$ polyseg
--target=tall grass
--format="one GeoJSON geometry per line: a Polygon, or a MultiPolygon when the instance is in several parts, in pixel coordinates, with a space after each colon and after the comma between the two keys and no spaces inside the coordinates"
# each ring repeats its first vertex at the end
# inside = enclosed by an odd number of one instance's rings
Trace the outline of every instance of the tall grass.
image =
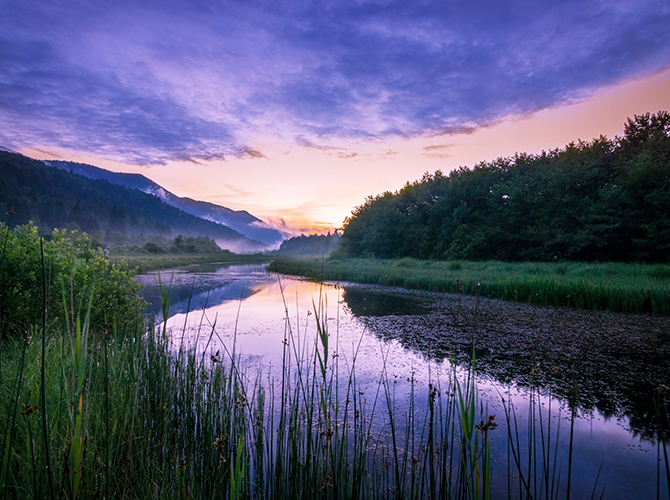
{"type": "MultiPolygon", "coordinates": [[[[456,498],[476,498],[484,483],[468,469],[482,460],[481,451],[469,445],[466,451],[452,436],[477,434],[472,413],[465,422],[458,415],[454,376],[443,386],[438,380],[431,389],[430,420],[420,421],[414,407],[405,416],[394,400],[392,383],[382,368],[374,401],[368,402],[356,384],[355,358],[342,367],[338,357],[334,357],[323,306],[314,304],[316,335],[313,343],[286,323],[284,366],[279,380],[268,379],[254,367],[244,367],[232,348],[226,356],[216,353],[204,358],[192,348],[178,354],[161,326],[134,332],[90,332],[86,307],[70,332],[48,333],[45,344],[10,338],[3,347],[8,352],[22,355],[5,357],[4,372],[15,374],[11,384],[2,385],[3,400],[13,403],[2,411],[7,428],[2,437],[2,498],[41,498],[49,495],[49,471],[45,465],[49,446],[53,451],[52,470],[56,498],[298,498],[424,498],[427,492],[447,494],[456,498]],[[38,439],[36,416],[48,409],[48,443],[38,439]],[[45,388],[42,402],[35,399],[41,387],[45,388]],[[389,419],[381,422],[383,404],[389,419]],[[451,477],[460,477],[459,484],[449,482],[451,477]],[[42,346],[47,361],[42,365],[42,346]],[[39,381],[44,366],[44,385],[39,381]]],[[[474,394],[467,396],[470,413],[474,408],[474,394]]]]}
{"type": "Polygon", "coordinates": [[[313,259],[278,259],[271,264],[270,270],[285,274],[298,275],[317,279],[386,285],[440,292],[475,294],[478,287],[483,296],[538,305],[565,306],[585,309],[670,315],[670,265],[664,264],[651,265],[612,263],[530,263],[426,261],[404,258],[397,260],[362,259],[325,260],[313,259]]]}
{"type": "MultiPolygon", "coordinates": [[[[314,302],[310,324],[300,330],[286,313],[281,371],[272,372],[244,364],[235,350],[235,339],[216,352],[201,352],[181,342],[182,332],[166,330],[165,324],[121,332],[114,328],[92,332],[86,319],[91,305],[82,307],[71,331],[47,332],[45,344],[9,338],[4,345],[3,372],[12,375],[1,385],[5,431],[0,440],[3,452],[2,498],[43,498],[49,496],[49,474],[51,470],[56,498],[225,498],[382,498],[426,498],[483,499],[504,496],[518,498],[556,498],[564,481],[555,457],[559,439],[551,439],[551,429],[543,427],[542,406],[531,401],[530,411],[540,412],[540,439],[533,414],[528,418],[528,433],[535,433],[525,452],[516,427],[516,409],[507,401],[505,408],[510,450],[509,469],[495,468],[491,457],[490,434],[500,432],[477,390],[474,366],[433,378],[428,388],[418,387],[409,374],[408,399],[398,395],[396,381],[387,373],[384,352],[380,353],[380,372],[372,392],[358,385],[355,349],[349,359],[339,349],[337,333],[329,330],[325,296],[314,302]],[[48,410],[47,444],[41,440],[35,416],[48,410]],[[428,389],[427,407],[417,406],[417,394],[428,389]],[[508,478],[506,490],[494,486],[496,476],[508,478]],[[49,444],[52,451],[52,469],[45,468],[49,444]],[[44,389],[42,402],[36,401],[40,388],[44,389]]],[[[209,326],[209,339],[220,335],[215,324],[209,326]]],[[[31,334],[42,334],[38,327],[31,334]]]]}

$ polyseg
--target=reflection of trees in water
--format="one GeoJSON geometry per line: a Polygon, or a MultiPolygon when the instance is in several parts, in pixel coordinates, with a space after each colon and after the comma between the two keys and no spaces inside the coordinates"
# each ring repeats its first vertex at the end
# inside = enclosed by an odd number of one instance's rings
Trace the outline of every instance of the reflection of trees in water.
{"type": "MultiPolygon", "coordinates": [[[[430,314],[392,313],[392,309],[373,305],[382,303],[378,293],[365,298],[366,291],[359,288],[353,292],[345,290],[344,298],[353,315],[360,316],[371,332],[386,340],[393,339],[431,359],[443,359],[453,356],[457,363],[470,363],[474,338],[477,371],[493,378],[504,384],[539,387],[566,401],[572,399],[574,387],[577,406],[586,410],[596,408],[606,417],[628,416],[632,430],[650,438],[658,431],[670,431],[667,414],[663,406],[670,386],[670,318],[581,311],[564,308],[543,308],[483,299],[476,311],[473,297],[442,296],[435,302],[437,295],[433,295],[420,306],[430,309],[430,314]]],[[[417,296],[410,298],[411,307],[417,308],[417,296]]]]}
{"type": "Polygon", "coordinates": [[[348,308],[354,316],[371,316],[404,315],[420,315],[429,313],[431,309],[426,303],[426,299],[411,296],[406,294],[378,291],[355,287],[353,288],[345,287],[343,291],[343,298],[348,308]]]}
{"type": "MultiPolygon", "coordinates": [[[[163,286],[170,289],[170,316],[189,311],[201,310],[204,306],[213,307],[229,301],[246,299],[259,291],[264,285],[258,283],[258,278],[253,275],[242,272],[236,272],[215,274],[221,269],[229,267],[236,268],[255,268],[259,266],[234,266],[218,264],[211,264],[194,267],[198,273],[179,271],[172,275],[170,271],[160,273],[163,286]]],[[[162,301],[157,277],[147,275],[142,277],[145,283],[140,295],[149,303],[148,310],[155,314],[160,314],[162,301]]]]}

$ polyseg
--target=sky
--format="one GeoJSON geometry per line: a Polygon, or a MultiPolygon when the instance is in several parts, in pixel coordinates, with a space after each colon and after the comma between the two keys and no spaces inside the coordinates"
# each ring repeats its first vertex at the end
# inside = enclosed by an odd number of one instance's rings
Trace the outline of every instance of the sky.
{"type": "Polygon", "coordinates": [[[142,173],[174,193],[249,212],[290,233],[324,231],[342,226],[344,218],[368,196],[393,191],[429,172],[450,170],[522,151],[534,153],[563,146],[571,141],[621,134],[627,116],[670,109],[670,2],[666,0],[402,0],[271,1],[177,0],[150,1],[134,0],[0,0],[0,146],[37,158],[79,161],[116,171],[142,173]]]}

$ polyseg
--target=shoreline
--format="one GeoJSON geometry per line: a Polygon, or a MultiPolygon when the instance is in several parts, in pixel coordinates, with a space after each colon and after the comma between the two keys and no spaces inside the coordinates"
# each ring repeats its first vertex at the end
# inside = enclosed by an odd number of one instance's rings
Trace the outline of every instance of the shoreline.
{"type": "Polygon", "coordinates": [[[396,286],[412,290],[454,293],[492,298],[533,305],[566,307],[578,309],[670,315],[670,266],[663,264],[638,264],[561,262],[553,263],[535,262],[513,263],[494,261],[473,262],[469,261],[441,261],[409,259],[297,259],[279,258],[270,262],[269,271],[324,281],[345,281],[363,284],[396,286]]]}

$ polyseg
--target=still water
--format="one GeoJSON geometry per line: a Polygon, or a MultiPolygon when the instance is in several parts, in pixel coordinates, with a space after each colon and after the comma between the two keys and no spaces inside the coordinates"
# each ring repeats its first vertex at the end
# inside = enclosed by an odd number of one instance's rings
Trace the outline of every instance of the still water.
{"type": "MultiPolygon", "coordinates": [[[[358,388],[372,400],[384,365],[393,385],[396,404],[408,406],[412,395],[418,409],[427,405],[428,384],[447,379],[455,370],[461,374],[471,362],[474,345],[478,389],[487,414],[497,415],[498,427],[491,432],[494,498],[507,498],[509,449],[504,401],[514,406],[513,434],[527,450],[531,431],[537,435],[529,441],[551,444],[551,474],[563,497],[567,474],[571,430],[573,434],[571,491],[573,498],[653,499],[669,497],[663,446],[658,436],[667,434],[667,391],[670,386],[670,318],[587,312],[565,309],[533,307],[487,299],[345,283],[321,285],[307,281],[267,273],[263,265],[206,264],[159,272],[164,285],[171,283],[168,325],[175,348],[181,345],[225,357],[234,352],[245,364],[272,378],[280,375],[285,338],[290,330],[294,352],[309,352],[314,344],[319,303],[327,325],[332,359],[337,359],[344,374],[355,361],[358,388]]],[[[152,312],[161,318],[161,301],[157,272],[137,276],[152,312]]],[[[541,462],[542,450],[536,451],[533,460],[541,462]]]]}

